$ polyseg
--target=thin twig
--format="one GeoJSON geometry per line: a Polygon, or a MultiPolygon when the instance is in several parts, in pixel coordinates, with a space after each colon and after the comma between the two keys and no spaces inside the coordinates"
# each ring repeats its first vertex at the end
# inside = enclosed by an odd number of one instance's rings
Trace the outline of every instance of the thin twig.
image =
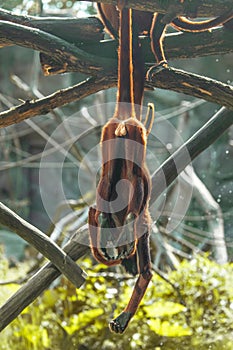
{"type": "Polygon", "coordinates": [[[28,101],[16,107],[10,109],[1,113],[0,114],[0,127],[6,127],[10,125],[18,123],[26,119],[39,115],[46,114],[50,112],[55,108],[60,107],[76,100],[82,99],[94,93],[104,89],[110,88],[116,84],[116,77],[113,79],[105,76],[103,77],[90,78],[72,87],[60,90],[50,95],[40,99],[28,101]]]}

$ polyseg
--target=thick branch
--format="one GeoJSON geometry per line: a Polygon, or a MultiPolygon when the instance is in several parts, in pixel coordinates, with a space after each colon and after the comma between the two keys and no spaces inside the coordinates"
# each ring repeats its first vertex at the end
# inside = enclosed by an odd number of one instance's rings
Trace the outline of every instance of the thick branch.
{"type": "MultiPolygon", "coordinates": [[[[174,14],[178,16],[185,15],[192,17],[216,17],[228,11],[232,10],[232,0],[206,0],[202,1],[198,0],[186,0],[182,1],[178,0],[146,0],[148,1],[140,0],[127,0],[125,6],[130,8],[134,8],[138,10],[155,12],[166,13],[174,14]]],[[[101,0],[102,3],[108,3],[113,4],[117,6],[118,0],[101,0]]],[[[95,0],[91,0],[91,2],[96,2],[95,0]]],[[[84,1],[86,0],[79,0],[84,1]]]]}
{"type": "MultiPolygon", "coordinates": [[[[164,44],[167,60],[199,57],[220,54],[227,54],[233,51],[233,30],[228,30],[224,27],[201,33],[177,33],[167,34],[165,37],[164,44]]],[[[84,43],[81,49],[90,54],[98,57],[102,57],[106,59],[113,59],[117,60],[117,52],[118,42],[114,40],[104,40],[100,42],[90,43],[84,43]]],[[[41,54],[41,63],[45,75],[50,75],[57,74],[64,71],[64,67],[55,62],[53,58],[41,54]]],[[[141,37],[140,39],[142,46],[144,58],[144,62],[155,62],[155,58],[152,53],[150,43],[150,38],[146,37],[141,37]]],[[[65,71],[69,71],[69,67],[65,67],[65,71]]]]}
{"type": "Polygon", "coordinates": [[[230,109],[233,109],[233,86],[205,77],[195,74],[186,72],[181,70],[170,68],[164,68],[156,70],[150,82],[147,84],[152,87],[158,87],[163,89],[167,89],[179,92],[197,97],[212,102],[225,106],[230,109]]]}
{"type": "MultiPolygon", "coordinates": [[[[26,26],[37,28],[44,31],[59,37],[71,43],[76,43],[74,44],[79,45],[84,42],[94,42],[102,40],[104,35],[103,30],[103,25],[99,19],[95,17],[83,18],[75,18],[53,17],[39,17],[25,16],[13,15],[11,12],[0,9],[0,21],[8,21],[13,23],[20,24],[26,26]]],[[[7,41],[7,37],[4,39],[6,44],[10,45],[11,43],[7,41]]],[[[4,42],[4,41],[0,42],[0,47],[4,42]]]]}
{"type": "MultiPolygon", "coordinates": [[[[222,28],[218,28],[202,33],[181,33],[183,32],[172,33],[165,35],[164,46],[167,59],[170,60],[175,59],[190,58],[213,55],[220,54],[227,54],[233,51],[233,31],[222,28]]],[[[118,43],[114,40],[104,40],[104,41],[83,45],[82,49],[87,52],[97,56],[102,56],[106,58],[117,58],[116,54],[118,43]]],[[[152,53],[150,45],[150,38],[146,37],[141,37],[140,40],[142,46],[145,62],[155,62],[155,59],[152,53]]]]}
{"type": "Polygon", "coordinates": [[[42,232],[38,229],[24,220],[6,206],[0,202],[0,223],[16,233],[34,247],[53,263],[57,267],[76,287],[80,287],[84,283],[85,279],[83,276],[84,272],[82,270],[68,255],[63,252],[61,248],[42,232]]]}
{"type": "Polygon", "coordinates": [[[6,38],[13,45],[18,45],[36,50],[42,52],[46,55],[53,58],[56,61],[63,67],[70,71],[79,71],[88,74],[96,74],[105,67],[105,70],[111,69],[116,64],[115,60],[107,59],[100,57],[97,60],[96,56],[89,54],[64,40],[58,37],[35,28],[33,28],[5,21],[0,21],[0,41],[6,38]]]}
{"type": "MultiPolygon", "coordinates": [[[[185,33],[179,32],[165,35],[164,45],[165,53],[168,60],[176,59],[191,58],[207,56],[221,54],[228,54],[233,51],[233,30],[228,30],[223,27],[222,28],[212,29],[214,30],[201,33],[185,33]]],[[[149,38],[145,38],[144,40],[141,40],[144,54],[144,58],[146,62],[154,62],[154,57],[151,51],[149,38]]]]}
{"type": "MultiPolygon", "coordinates": [[[[60,273],[52,263],[48,263],[43,267],[23,286],[11,297],[7,301],[0,309],[0,331],[3,329],[11,322],[29,305],[45,290],[49,287],[49,286],[56,278],[60,276],[60,273]]],[[[83,228],[85,229],[80,229],[78,233],[68,242],[64,248],[64,252],[69,255],[70,258],[75,261],[84,255],[89,249],[87,245],[82,245],[78,242],[82,241],[88,235],[87,228],[83,228]]]]}
{"type": "MultiPolygon", "coordinates": [[[[112,87],[116,85],[117,79],[116,75],[110,75],[108,76],[91,78],[86,81],[72,87],[58,91],[53,94],[41,99],[29,101],[11,109],[0,113],[0,128],[9,126],[40,114],[46,114],[55,108],[60,107],[66,104],[83,98],[98,91],[112,87]]],[[[233,87],[214,80],[179,70],[168,68],[157,72],[150,83],[147,82],[147,86],[173,90],[201,98],[225,106],[230,109],[233,109],[233,87]]]]}
{"type": "MultiPolygon", "coordinates": [[[[22,16],[12,15],[9,11],[0,10],[0,20],[22,25],[37,28],[45,32],[52,34],[65,40],[70,43],[74,43],[78,46],[82,45],[82,50],[90,54],[91,59],[96,55],[105,58],[116,58],[117,43],[110,41],[100,42],[103,38],[103,26],[99,19],[95,17],[85,18],[80,18],[38,17],[22,16]]],[[[188,33],[170,34],[165,37],[165,45],[166,55],[168,59],[172,59],[187,58],[206,55],[228,53],[233,50],[232,44],[233,36],[233,31],[229,21],[226,28],[216,29],[202,33],[188,33]]],[[[11,37],[15,38],[15,27],[11,28],[7,26],[4,37],[4,30],[0,36],[0,47],[15,44],[11,37]]],[[[146,62],[153,62],[154,58],[151,52],[149,38],[142,38],[142,43],[146,62]]],[[[25,43],[24,38],[19,35],[16,44],[28,47],[32,47],[31,43],[25,43]]],[[[74,66],[66,67],[67,71],[74,71],[74,66]]],[[[94,64],[92,59],[89,64],[94,64]]],[[[95,65],[96,69],[99,67],[95,65]]]]}

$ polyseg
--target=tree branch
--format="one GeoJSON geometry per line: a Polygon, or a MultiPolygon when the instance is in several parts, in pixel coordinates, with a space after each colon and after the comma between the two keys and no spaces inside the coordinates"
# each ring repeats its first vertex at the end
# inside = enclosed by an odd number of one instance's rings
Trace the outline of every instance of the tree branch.
{"type": "MultiPolygon", "coordinates": [[[[116,85],[117,79],[117,75],[108,75],[87,79],[86,81],[69,88],[58,91],[44,98],[36,100],[28,101],[16,107],[0,113],[0,128],[9,126],[40,114],[46,114],[55,108],[60,107],[66,104],[83,98],[98,91],[112,87],[116,85]]],[[[233,87],[215,80],[207,78],[194,74],[171,68],[156,71],[152,82],[146,82],[147,87],[156,87],[164,89],[169,89],[201,98],[225,106],[230,109],[233,109],[233,87]]]]}
{"type": "Polygon", "coordinates": [[[0,21],[0,41],[6,39],[13,45],[17,45],[36,50],[41,52],[57,61],[64,69],[64,71],[78,71],[87,74],[96,74],[105,68],[106,71],[113,68],[117,61],[100,57],[97,59],[94,55],[87,53],[79,48],[56,36],[37,29],[5,21],[0,21]]]}
{"type": "MultiPolygon", "coordinates": [[[[210,31],[199,33],[184,33],[182,32],[172,33],[165,35],[164,46],[165,53],[168,60],[176,59],[191,58],[207,56],[221,54],[228,54],[233,52],[233,30],[229,30],[224,27],[220,27],[222,28],[217,28],[210,31]]],[[[154,57],[151,51],[150,44],[150,39],[145,37],[144,39],[141,39],[144,55],[144,60],[147,62],[154,62],[154,57]]]]}
{"type": "Polygon", "coordinates": [[[0,113],[0,128],[8,126],[13,124],[18,123],[24,120],[35,116],[39,114],[46,114],[58,107],[60,107],[66,104],[83,98],[103,89],[106,89],[115,85],[116,83],[116,77],[112,79],[109,77],[97,77],[95,78],[90,78],[85,81],[70,88],[60,90],[44,98],[35,100],[28,101],[16,107],[0,113]]]}
{"type": "MultiPolygon", "coordinates": [[[[84,42],[94,42],[102,40],[104,36],[103,25],[101,21],[96,17],[81,18],[47,17],[43,17],[23,16],[12,14],[11,12],[1,9],[0,10],[0,21],[8,21],[14,23],[36,28],[54,35],[59,37],[65,40],[70,43],[75,43],[78,47],[84,42]]],[[[7,42],[7,36],[4,43],[9,45],[12,43],[7,42]]],[[[0,42],[0,47],[3,43],[4,42],[0,42]]]]}
{"type": "MultiPolygon", "coordinates": [[[[5,304],[0,308],[0,331],[3,329],[11,322],[31,303],[45,290],[46,290],[53,281],[60,276],[60,272],[53,264],[49,262],[44,266],[24,285],[11,297],[7,300],[5,304]]],[[[82,245],[78,242],[83,241],[87,235],[88,237],[87,227],[83,227],[78,233],[74,235],[70,241],[64,246],[64,254],[66,253],[71,259],[75,261],[80,258],[89,251],[88,245],[82,245]]]]}
{"type": "MultiPolygon", "coordinates": [[[[99,65],[103,64],[105,69],[114,62],[109,60],[117,60],[117,49],[118,43],[112,40],[108,40],[102,41],[103,37],[103,26],[99,19],[94,17],[74,19],[75,18],[58,18],[21,16],[13,15],[7,11],[0,10],[0,22],[5,29],[0,33],[0,47],[16,44],[22,46],[39,50],[47,57],[47,61],[53,62],[52,66],[61,65],[57,72],[73,71],[80,70],[80,65],[88,75],[87,63],[92,66],[92,73],[100,68],[99,65]],[[81,51],[75,53],[81,63],[77,67],[74,62],[67,64],[65,56],[59,58],[57,52],[48,53],[48,40],[57,42],[58,46],[64,44],[57,37],[58,43],[54,37],[47,37],[45,41],[41,41],[39,46],[34,43],[35,39],[38,35],[38,31],[33,32],[33,27],[51,34],[77,46],[82,47],[81,51]],[[9,23],[23,25],[23,28],[18,26],[19,35],[15,34],[16,26],[9,26],[9,23]],[[27,31],[27,41],[23,38],[25,26],[29,26],[32,30],[27,31]],[[102,61],[98,59],[93,61],[93,56],[98,55],[102,61]]],[[[213,54],[222,54],[232,52],[233,31],[231,26],[227,26],[202,33],[176,33],[165,35],[165,48],[166,56],[170,59],[188,58],[213,54]]],[[[149,37],[142,37],[141,41],[146,62],[154,62],[154,57],[151,52],[149,37]]]]}
{"type": "Polygon", "coordinates": [[[62,249],[47,236],[42,232],[38,229],[24,220],[11,210],[2,203],[0,201],[0,223],[16,233],[34,247],[53,263],[76,287],[80,287],[84,283],[85,279],[84,277],[85,273],[83,271],[68,255],[64,253],[62,249]]]}
{"type": "MultiPolygon", "coordinates": [[[[233,52],[233,30],[224,27],[201,33],[181,33],[183,32],[172,33],[165,35],[164,45],[166,56],[168,60],[190,58],[213,55],[220,54],[228,54],[233,52]]],[[[90,54],[107,59],[117,60],[117,54],[118,42],[115,40],[102,40],[101,42],[87,43],[83,43],[82,50],[90,54]]],[[[41,54],[41,63],[45,75],[50,75],[57,74],[61,72],[69,71],[69,67],[64,67],[55,62],[52,58],[41,54]]],[[[146,36],[140,38],[145,62],[155,62],[155,58],[151,51],[150,38],[146,36]]]]}
{"type": "Polygon", "coordinates": [[[233,86],[220,82],[210,78],[205,77],[195,74],[172,68],[162,68],[158,69],[155,69],[150,82],[147,82],[150,87],[158,87],[163,89],[167,89],[186,94],[225,106],[230,109],[233,109],[233,86]]]}
{"type": "MultiPolygon", "coordinates": [[[[178,16],[186,15],[192,17],[216,17],[232,9],[232,0],[206,0],[202,1],[198,0],[191,0],[187,1],[185,0],[181,2],[180,0],[168,0],[164,1],[158,0],[146,0],[148,1],[140,0],[127,0],[125,6],[131,8],[143,11],[147,11],[163,13],[169,13],[178,16]]],[[[106,3],[113,4],[117,6],[119,0],[101,0],[102,3],[106,3]]],[[[89,0],[92,2],[97,2],[94,0],[89,0]]],[[[86,0],[79,0],[84,1],[86,0]]]]}

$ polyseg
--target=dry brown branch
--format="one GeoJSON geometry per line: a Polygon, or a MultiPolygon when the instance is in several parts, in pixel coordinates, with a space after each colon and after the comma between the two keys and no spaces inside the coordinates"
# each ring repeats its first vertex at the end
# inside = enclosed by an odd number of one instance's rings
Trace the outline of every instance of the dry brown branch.
{"type": "MultiPolygon", "coordinates": [[[[98,91],[115,86],[117,80],[116,75],[109,75],[107,76],[98,77],[87,79],[86,81],[69,88],[58,91],[53,94],[41,99],[29,101],[1,113],[0,114],[0,128],[9,126],[40,114],[46,114],[55,108],[60,107],[66,104],[83,98],[98,91]]],[[[174,90],[172,91],[180,92],[223,105],[230,109],[233,109],[233,87],[215,80],[179,70],[171,68],[157,70],[152,82],[147,82],[147,86],[174,90]]]]}
{"type": "MultiPolygon", "coordinates": [[[[166,13],[172,14],[176,16],[187,15],[191,17],[215,17],[220,15],[225,12],[227,12],[232,9],[232,0],[203,0],[205,1],[195,0],[184,1],[176,0],[168,0],[164,1],[158,0],[146,0],[148,1],[140,0],[127,0],[125,6],[130,8],[134,8],[138,10],[144,10],[154,12],[166,13]]],[[[102,3],[108,3],[112,4],[117,5],[118,0],[101,0],[102,3]]],[[[95,0],[91,0],[91,2],[96,2],[95,0]]],[[[79,0],[84,1],[86,0],[79,0]]]]}
{"type": "MultiPolygon", "coordinates": [[[[12,14],[11,12],[1,9],[0,10],[0,21],[8,21],[13,23],[20,24],[26,26],[37,28],[44,31],[59,37],[71,43],[74,43],[78,46],[84,42],[94,42],[102,40],[104,35],[103,30],[103,25],[99,19],[95,17],[82,18],[52,17],[43,17],[23,16],[12,14]]],[[[7,36],[5,39],[5,44],[7,44],[7,36]]],[[[4,43],[3,41],[0,45],[4,43]]]]}
{"type": "Polygon", "coordinates": [[[172,68],[165,68],[161,69],[155,70],[155,74],[152,77],[152,81],[147,84],[152,87],[158,87],[163,89],[167,89],[197,97],[208,101],[217,103],[230,109],[233,109],[233,86],[217,81],[213,79],[202,76],[195,74],[172,68]]]}
{"type": "Polygon", "coordinates": [[[110,88],[116,84],[116,77],[112,79],[109,77],[98,77],[94,78],[91,78],[70,88],[60,90],[44,98],[35,100],[28,101],[16,107],[0,113],[0,127],[5,127],[22,121],[40,114],[46,114],[58,107],[60,107],[66,104],[83,98],[103,89],[110,88]]]}
{"type": "Polygon", "coordinates": [[[26,26],[6,21],[0,21],[0,42],[6,38],[10,44],[33,49],[41,52],[59,63],[66,70],[67,67],[70,71],[77,71],[88,74],[96,74],[103,70],[103,66],[107,70],[112,68],[116,64],[115,60],[107,59],[100,57],[96,60],[96,56],[85,52],[76,46],[56,36],[43,31],[39,29],[26,26]]]}
{"type": "Polygon", "coordinates": [[[153,203],[163,192],[176,178],[178,174],[182,172],[188,164],[207,148],[230,127],[233,123],[233,112],[228,111],[223,107],[201,128],[186,142],[176,151],[153,173],[152,178],[152,186],[151,203],[153,203]]]}
{"type": "MultiPolygon", "coordinates": [[[[82,46],[82,50],[92,55],[96,55],[102,57],[116,59],[117,42],[113,40],[108,40],[102,41],[103,37],[103,26],[97,17],[84,18],[58,18],[21,16],[13,15],[7,11],[0,10],[0,20],[6,21],[36,28],[59,37],[70,43],[73,43],[79,47],[82,46]]],[[[228,53],[233,51],[232,41],[233,41],[233,29],[227,25],[223,28],[218,28],[202,33],[172,33],[165,36],[165,43],[166,55],[168,59],[190,58],[193,57],[228,53]],[[229,27],[228,31],[225,27],[229,27]]],[[[145,62],[154,62],[154,57],[151,52],[150,41],[148,37],[142,37],[141,42],[143,47],[145,62]]],[[[8,35],[0,36],[0,47],[13,45],[9,31],[8,35]]]]}
{"type": "Polygon", "coordinates": [[[2,203],[0,201],[0,223],[16,233],[34,247],[53,263],[76,287],[80,287],[85,281],[84,275],[85,275],[81,268],[66,254],[64,253],[62,249],[47,236],[42,232],[38,229],[24,220],[11,210],[2,203]]]}
{"type": "MultiPolygon", "coordinates": [[[[216,28],[210,31],[199,33],[181,33],[183,32],[170,33],[165,35],[164,44],[167,60],[199,57],[220,54],[225,54],[233,52],[233,30],[228,30],[224,28],[216,28]]],[[[118,43],[114,40],[103,40],[103,41],[90,44],[86,43],[82,46],[82,50],[98,56],[103,56],[107,58],[116,58],[117,47],[118,43]]],[[[146,36],[139,38],[142,45],[145,62],[154,62],[155,59],[150,46],[150,39],[146,36]]]]}
{"type": "MultiPolygon", "coordinates": [[[[56,278],[60,276],[59,270],[51,263],[48,263],[43,267],[23,286],[11,297],[7,301],[0,309],[0,331],[3,329],[14,319],[32,302],[45,290],[49,287],[49,286],[56,278]]],[[[80,239],[84,239],[88,235],[87,228],[84,227],[68,242],[64,248],[64,252],[74,261],[82,257],[89,249],[87,245],[80,245],[80,239]]]]}

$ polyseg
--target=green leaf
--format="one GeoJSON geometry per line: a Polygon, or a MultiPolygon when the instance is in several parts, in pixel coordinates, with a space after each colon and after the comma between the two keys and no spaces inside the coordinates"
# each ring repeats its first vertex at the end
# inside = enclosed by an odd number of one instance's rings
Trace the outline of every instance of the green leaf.
{"type": "Polygon", "coordinates": [[[192,331],[190,328],[182,326],[177,323],[171,324],[167,321],[163,321],[163,323],[160,319],[157,319],[153,320],[149,320],[149,325],[151,329],[152,330],[157,334],[162,336],[173,337],[177,337],[188,336],[192,335],[192,331]]]}
{"type": "Polygon", "coordinates": [[[154,318],[167,316],[171,316],[177,314],[181,312],[186,311],[186,308],[182,305],[177,303],[166,301],[159,301],[161,302],[157,302],[151,305],[144,306],[143,308],[146,313],[148,317],[154,318]]]}

